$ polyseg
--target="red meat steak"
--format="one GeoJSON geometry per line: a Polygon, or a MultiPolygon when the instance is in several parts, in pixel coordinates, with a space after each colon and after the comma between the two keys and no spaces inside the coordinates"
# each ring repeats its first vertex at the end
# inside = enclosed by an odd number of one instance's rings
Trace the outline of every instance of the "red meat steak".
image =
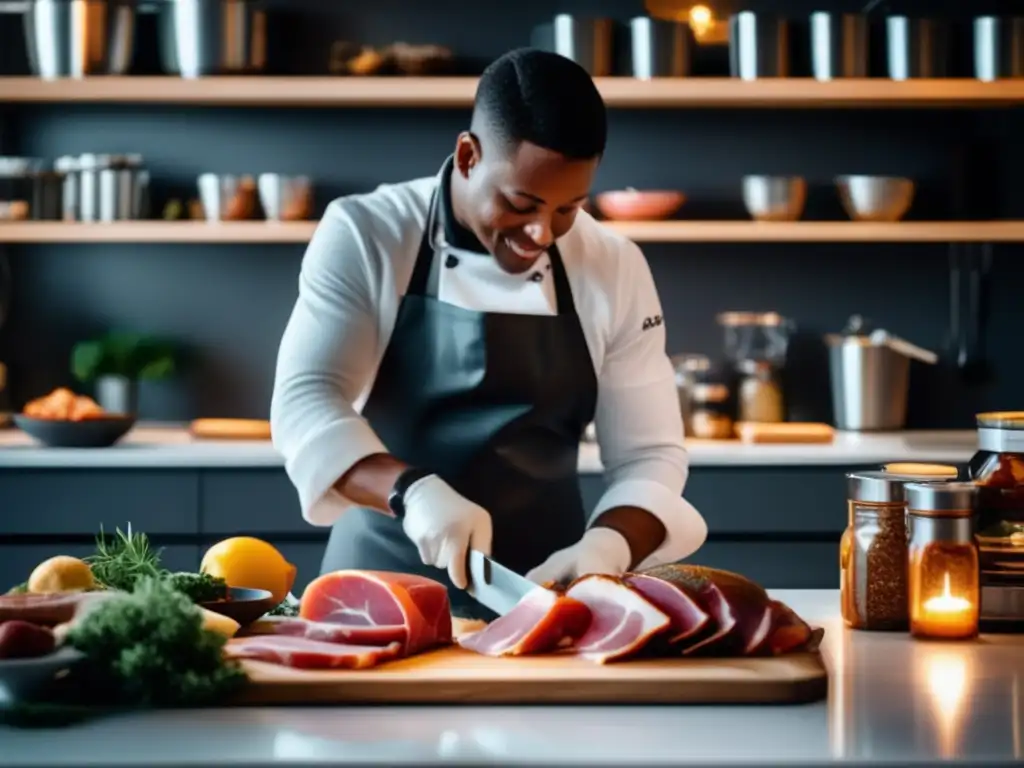
{"type": "Polygon", "coordinates": [[[625,579],[626,583],[639,592],[651,603],[670,618],[671,623],[666,634],[668,643],[679,644],[693,638],[706,629],[711,622],[711,616],[702,609],[695,599],[678,586],[667,581],[643,574],[630,574],[625,579]]]}
{"type": "Polygon", "coordinates": [[[370,646],[386,646],[396,642],[404,645],[407,634],[406,625],[389,625],[377,626],[340,624],[333,622],[322,622],[290,617],[266,617],[257,621],[245,628],[245,635],[278,635],[296,637],[334,643],[347,643],[370,646]]]}
{"type": "Polygon", "coordinates": [[[407,629],[402,654],[412,655],[434,647],[452,642],[452,626],[449,601],[446,588],[440,583],[422,576],[381,571],[341,570],[320,576],[308,585],[300,602],[300,617],[311,621],[335,623],[351,627],[371,627],[376,628],[401,626],[407,629]]]}
{"type": "Polygon", "coordinates": [[[91,591],[93,592],[9,594],[0,595],[0,622],[11,620],[19,620],[45,626],[54,626],[71,621],[84,610],[98,603],[123,593],[112,591],[91,591]]]}
{"type": "Polygon", "coordinates": [[[492,656],[515,656],[550,652],[571,644],[582,636],[592,621],[590,610],[582,603],[543,587],[538,587],[526,595],[509,613],[494,620],[483,629],[460,638],[458,642],[463,647],[481,654],[492,656]]]}
{"type": "Polygon", "coordinates": [[[668,628],[671,623],[670,618],[644,598],[641,594],[618,579],[603,575],[589,575],[580,578],[571,584],[566,594],[586,605],[592,614],[592,620],[586,632],[573,646],[574,652],[588,659],[602,663],[624,658],[635,653],[645,646],[650,639],[668,628]]]}
{"type": "Polygon", "coordinates": [[[326,642],[291,636],[273,635],[230,639],[225,647],[224,653],[228,658],[258,660],[282,665],[298,669],[363,669],[373,667],[382,662],[398,658],[402,653],[402,644],[397,642],[384,647],[353,645],[326,642]]]}

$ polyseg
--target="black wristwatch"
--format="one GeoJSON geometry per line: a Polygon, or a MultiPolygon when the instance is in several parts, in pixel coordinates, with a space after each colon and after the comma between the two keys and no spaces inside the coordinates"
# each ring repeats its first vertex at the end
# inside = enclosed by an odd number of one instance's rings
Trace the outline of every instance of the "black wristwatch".
{"type": "Polygon", "coordinates": [[[412,485],[419,480],[432,474],[431,471],[415,467],[409,467],[402,471],[396,480],[388,498],[388,506],[396,518],[401,519],[405,514],[405,505],[404,498],[405,494],[412,485]]]}

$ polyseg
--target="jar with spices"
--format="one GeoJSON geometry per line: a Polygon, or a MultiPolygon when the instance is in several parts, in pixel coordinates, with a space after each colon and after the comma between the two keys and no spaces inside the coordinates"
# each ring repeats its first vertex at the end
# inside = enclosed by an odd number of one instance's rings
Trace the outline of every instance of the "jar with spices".
{"type": "Polygon", "coordinates": [[[728,387],[723,384],[702,383],[694,385],[691,390],[690,405],[691,409],[690,416],[693,437],[703,439],[731,439],[733,435],[733,420],[730,414],[728,387]]]}
{"type": "Polygon", "coordinates": [[[739,420],[743,422],[766,423],[781,423],[785,418],[781,388],[772,365],[766,361],[754,360],[743,360],[737,365],[742,377],[739,387],[738,398],[739,420]]]}
{"type": "Polygon", "coordinates": [[[971,482],[941,482],[937,483],[911,483],[906,486],[907,507],[908,577],[911,634],[918,638],[969,639],[978,635],[981,596],[979,556],[975,536],[975,510],[977,487],[971,482]]]}
{"type": "Polygon", "coordinates": [[[881,471],[866,471],[847,474],[848,498],[848,525],[840,541],[840,567],[841,611],[845,624],[856,629],[890,631],[907,629],[909,619],[907,575],[908,571],[905,484],[935,480],[933,476],[897,475],[881,471]]]}
{"type": "MultiPolygon", "coordinates": [[[[979,545],[984,587],[1011,583],[1016,586],[1024,585],[1024,412],[980,413],[976,418],[978,429],[978,451],[969,463],[969,475],[977,487],[977,541],[979,545]]],[[[985,614],[990,613],[986,605],[985,614]]]]}

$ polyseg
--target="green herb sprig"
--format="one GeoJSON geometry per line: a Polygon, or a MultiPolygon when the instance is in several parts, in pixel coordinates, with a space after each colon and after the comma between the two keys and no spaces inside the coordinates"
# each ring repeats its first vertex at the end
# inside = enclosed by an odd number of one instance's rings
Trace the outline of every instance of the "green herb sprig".
{"type": "Polygon", "coordinates": [[[100,532],[96,539],[96,553],[85,558],[90,567],[97,582],[109,589],[131,592],[138,581],[144,578],[163,578],[167,573],[160,563],[161,550],[154,550],[151,546],[148,537],[143,533],[133,533],[129,523],[126,534],[116,527],[113,541],[108,541],[101,525],[100,532]]]}

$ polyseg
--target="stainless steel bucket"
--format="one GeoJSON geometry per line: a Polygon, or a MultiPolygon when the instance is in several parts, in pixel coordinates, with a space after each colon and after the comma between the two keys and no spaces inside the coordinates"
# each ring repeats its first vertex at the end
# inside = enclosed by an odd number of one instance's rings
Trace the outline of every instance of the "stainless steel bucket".
{"type": "Polygon", "coordinates": [[[854,431],[893,430],[902,429],[906,422],[909,382],[910,358],[887,346],[874,343],[867,336],[851,336],[831,335],[826,338],[829,348],[831,383],[835,425],[839,430],[854,431]]]}
{"type": "Polygon", "coordinates": [[[266,14],[253,0],[162,0],[159,9],[159,32],[162,67],[170,74],[176,74],[189,79],[209,75],[237,74],[259,72],[265,68],[267,37],[266,14]]]}
{"type": "Polygon", "coordinates": [[[79,78],[89,75],[123,75],[129,71],[134,51],[137,9],[134,0],[30,0],[23,12],[24,30],[30,68],[34,74],[44,79],[67,77],[79,78]]]}

